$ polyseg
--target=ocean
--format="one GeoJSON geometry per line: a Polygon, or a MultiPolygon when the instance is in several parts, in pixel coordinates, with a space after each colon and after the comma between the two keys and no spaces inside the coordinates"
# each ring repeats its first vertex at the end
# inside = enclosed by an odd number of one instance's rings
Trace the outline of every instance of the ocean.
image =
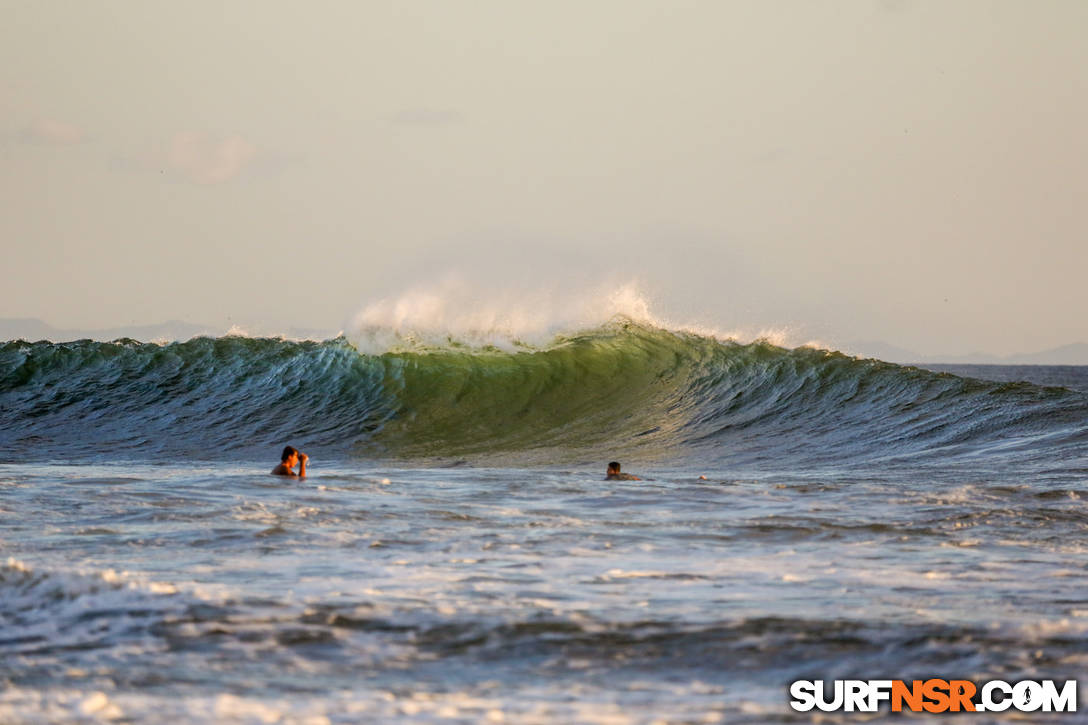
{"type": "MultiPolygon", "coordinates": [[[[342,338],[320,342],[222,336],[164,345],[136,341],[0,344],[0,723],[90,722],[255,723],[792,723],[818,720],[790,708],[789,684],[796,680],[877,679],[1070,680],[1088,670],[1088,367],[902,366],[811,348],[786,349],[617,320],[540,345],[472,346],[450,340],[373,353],[342,338]],[[302,480],[269,476],[286,443],[310,454],[310,475],[302,480]],[[642,481],[604,481],[605,465],[613,459],[642,481]]],[[[931,717],[936,722],[1034,721],[1009,713],[931,717]]],[[[819,722],[858,722],[858,713],[820,713],[819,722]]],[[[1047,721],[1084,719],[1080,715],[1036,715],[1047,721]]]]}

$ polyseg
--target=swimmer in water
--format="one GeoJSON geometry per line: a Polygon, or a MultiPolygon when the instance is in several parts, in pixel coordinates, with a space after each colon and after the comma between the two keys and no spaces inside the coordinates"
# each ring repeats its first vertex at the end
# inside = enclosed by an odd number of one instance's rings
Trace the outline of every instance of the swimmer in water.
{"type": "Polygon", "coordinates": [[[308,461],[308,456],[291,446],[286,446],[281,456],[281,463],[270,472],[274,475],[297,477],[301,478],[306,476],[306,468],[308,461]],[[300,466],[297,474],[293,469],[296,465],[300,466]]]}
{"type": "Polygon", "coordinates": [[[638,477],[630,474],[620,472],[620,463],[613,461],[608,464],[605,480],[642,480],[638,477]]]}

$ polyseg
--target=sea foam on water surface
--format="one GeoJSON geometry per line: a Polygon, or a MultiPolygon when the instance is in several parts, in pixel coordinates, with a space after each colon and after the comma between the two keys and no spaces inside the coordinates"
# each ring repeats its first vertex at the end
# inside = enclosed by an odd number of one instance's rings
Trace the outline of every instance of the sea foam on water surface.
{"type": "Polygon", "coordinates": [[[128,637],[199,600],[193,595],[182,596],[173,584],[141,581],[109,569],[96,572],[58,572],[33,568],[11,557],[5,565],[0,567],[0,621],[11,627],[17,636],[0,644],[0,654],[14,656],[22,652],[91,647],[123,637],[128,637]]]}

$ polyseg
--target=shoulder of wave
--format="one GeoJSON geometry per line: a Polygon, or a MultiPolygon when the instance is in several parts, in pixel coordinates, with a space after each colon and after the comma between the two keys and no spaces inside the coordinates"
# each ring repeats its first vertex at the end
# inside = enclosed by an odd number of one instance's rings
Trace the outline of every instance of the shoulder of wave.
{"type": "Polygon", "coordinates": [[[841,350],[823,340],[802,337],[796,330],[788,326],[771,327],[736,328],[725,330],[720,328],[698,325],[683,324],[663,326],[663,331],[711,339],[721,343],[743,346],[754,345],[778,348],[785,350],[809,350],[830,355],[844,355],[848,357],[855,357],[851,353],[841,350]]]}

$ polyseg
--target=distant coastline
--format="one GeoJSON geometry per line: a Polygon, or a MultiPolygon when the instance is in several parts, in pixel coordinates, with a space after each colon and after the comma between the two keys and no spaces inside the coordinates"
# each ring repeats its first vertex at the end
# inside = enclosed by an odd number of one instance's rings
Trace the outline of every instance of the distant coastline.
{"type": "Polygon", "coordinates": [[[271,331],[243,328],[226,328],[210,325],[203,325],[174,320],[156,324],[106,328],[93,330],[56,328],[39,319],[31,318],[0,319],[0,339],[5,341],[16,340],[62,342],[83,339],[110,341],[125,338],[146,342],[164,342],[182,341],[201,336],[218,337],[233,333],[256,336],[270,335],[275,336],[281,335],[293,339],[312,339],[323,340],[335,337],[339,331],[290,327],[283,330],[271,331]]]}
{"type": "MultiPolygon", "coordinates": [[[[2,318],[0,322],[0,341],[16,340],[61,342],[82,339],[105,341],[127,338],[145,342],[182,341],[201,336],[219,337],[234,332],[255,336],[271,335],[297,339],[325,340],[337,337],[338,331],[291,327],[276,331],[246,328],[239,330],[172,320],[156,324],[106,328],[93,330],[57,328],[37,318],[2,318]]],[[[863,340],[847,343],[838,348],[844,353],[865,358],[873,358],[899,364],[934,365],[1088,365],[1088,343],[1077,342],[1038,352],[1003,356],[982,352],[959,355],[925,355],[881,341],[863,340]]]]}
{"type": "Polygon", "coordinates": [[[1088,365],[1088,343],[1073,343],[1042,351],[1003,356],[982,352],[977,352],[961,355],[925,355],[879,341],[857,341],[845,345],[842,351],[860,357],[873,358],[900,364],[937,365],[1000,365],[1005,366],[1028,365],[1088,365]]]}

